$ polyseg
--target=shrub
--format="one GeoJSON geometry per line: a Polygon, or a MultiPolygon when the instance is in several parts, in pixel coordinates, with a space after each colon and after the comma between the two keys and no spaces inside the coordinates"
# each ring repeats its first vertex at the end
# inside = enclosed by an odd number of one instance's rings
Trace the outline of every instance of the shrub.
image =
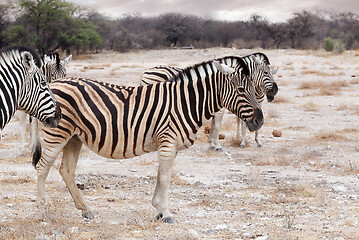
{"type": "Polygon", "coordinates": [[[326,39],[325,37],[324,44],[324,49],[327,51],[333,51],[334,49],[334,40],[332,38],[328,37],[326,39]]]}
{"type": "Polygon", "coordinates": [[[324,49],[327,51],[334,52],[339,54],[345,51],[346,50],[345,45],[341,39],[333,39],[330,37],[326,37],[324,41],[324,49]]]}

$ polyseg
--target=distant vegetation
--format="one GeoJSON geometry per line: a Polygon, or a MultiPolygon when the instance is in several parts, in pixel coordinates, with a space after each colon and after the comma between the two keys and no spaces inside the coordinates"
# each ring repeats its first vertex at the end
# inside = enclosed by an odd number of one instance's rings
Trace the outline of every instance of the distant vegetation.
{"type": "Polygon", "coordinates": [[[74,52],[100,51],[104,49],[119,51],[126,51],[140,49],[158,49],[172,47],[194,46],[196,48],[204,48],[217,46],[243,48],[252,48],[256,47],[269,48],[317,49],[322,48],[340,53],[346,49],[359,49],[359,16],[352,13],[344,13],[336,14],[325,12],[312,12],[304,11],[293,14],[292,18],[282,23],[272,23],[258,15],[254,15],[246,21],[221,21],[184,14],[170,13],[154,17],[143,17],[139,15],[127,15],[117,19],[111,19],[93,10],[61,0],[14,0],[0,6],[0,47],[22,44],[36,47],[40,53],[52,51],[58,49],[74,52]]]}

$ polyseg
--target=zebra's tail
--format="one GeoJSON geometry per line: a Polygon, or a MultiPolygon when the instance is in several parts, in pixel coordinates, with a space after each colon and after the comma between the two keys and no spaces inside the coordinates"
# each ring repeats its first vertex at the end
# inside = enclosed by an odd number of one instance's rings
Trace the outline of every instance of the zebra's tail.
{"type": "Polygon", "coordinates": [[[30,141],[31,149],[33,156],[32,163],[36,170],[36,166],[39,161],[41,157],[42,150],[41,145],[40,138],[38,130],[38,123],[36,119],[32,117],[30,117],[30,141]]]}

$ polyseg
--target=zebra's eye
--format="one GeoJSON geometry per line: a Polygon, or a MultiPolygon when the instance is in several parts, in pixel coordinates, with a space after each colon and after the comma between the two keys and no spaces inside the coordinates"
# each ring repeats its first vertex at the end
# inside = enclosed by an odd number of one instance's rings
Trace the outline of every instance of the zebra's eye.
{"type": "Polygon", "coordinates": [[[46,87],[47,83],[45,80],[42,80],[40,83],[42,87],[46,87]]]}

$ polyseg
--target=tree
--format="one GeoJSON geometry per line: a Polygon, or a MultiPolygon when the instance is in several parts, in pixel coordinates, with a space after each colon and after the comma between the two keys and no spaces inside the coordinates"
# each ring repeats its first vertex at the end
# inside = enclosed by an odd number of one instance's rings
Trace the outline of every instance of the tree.
{"type": "Polygon", "coordinates": [[[61,34],[59,34],[59,46],[64,50],[70,52],[71,47],[75,47],[78,55],[81,47],[85,48],[89,46],[91,51],[93,47],[99,46],[101,42],[101,37],[96,31],[98,27],[89,22],[85,22],[84,20],[80,19],[70,18],[66,19],[67,28],[63,30],[61,34]]]}
{"type": "Polygon", "coordinates": [[[307,39],[313,36],[314,34],[313,29],[312,31],[313,25],[313,23],[314,15],[307,11],[304,11],[300,13],[294,13],[294,17],[288,20],[289,28],[289,37],[291,40],[291,47],[294,48],[301,48],[302,46],[303,40],[307,39]]]}
{"type": "Polygon", "coordinates": [[[7,28],[9,24],[8,13],[8,6],[4,5],[5,4],[0,4],[0,48],[4,46],[5,46],[5,39],[6,35],[5,33],[7,28]]]}

